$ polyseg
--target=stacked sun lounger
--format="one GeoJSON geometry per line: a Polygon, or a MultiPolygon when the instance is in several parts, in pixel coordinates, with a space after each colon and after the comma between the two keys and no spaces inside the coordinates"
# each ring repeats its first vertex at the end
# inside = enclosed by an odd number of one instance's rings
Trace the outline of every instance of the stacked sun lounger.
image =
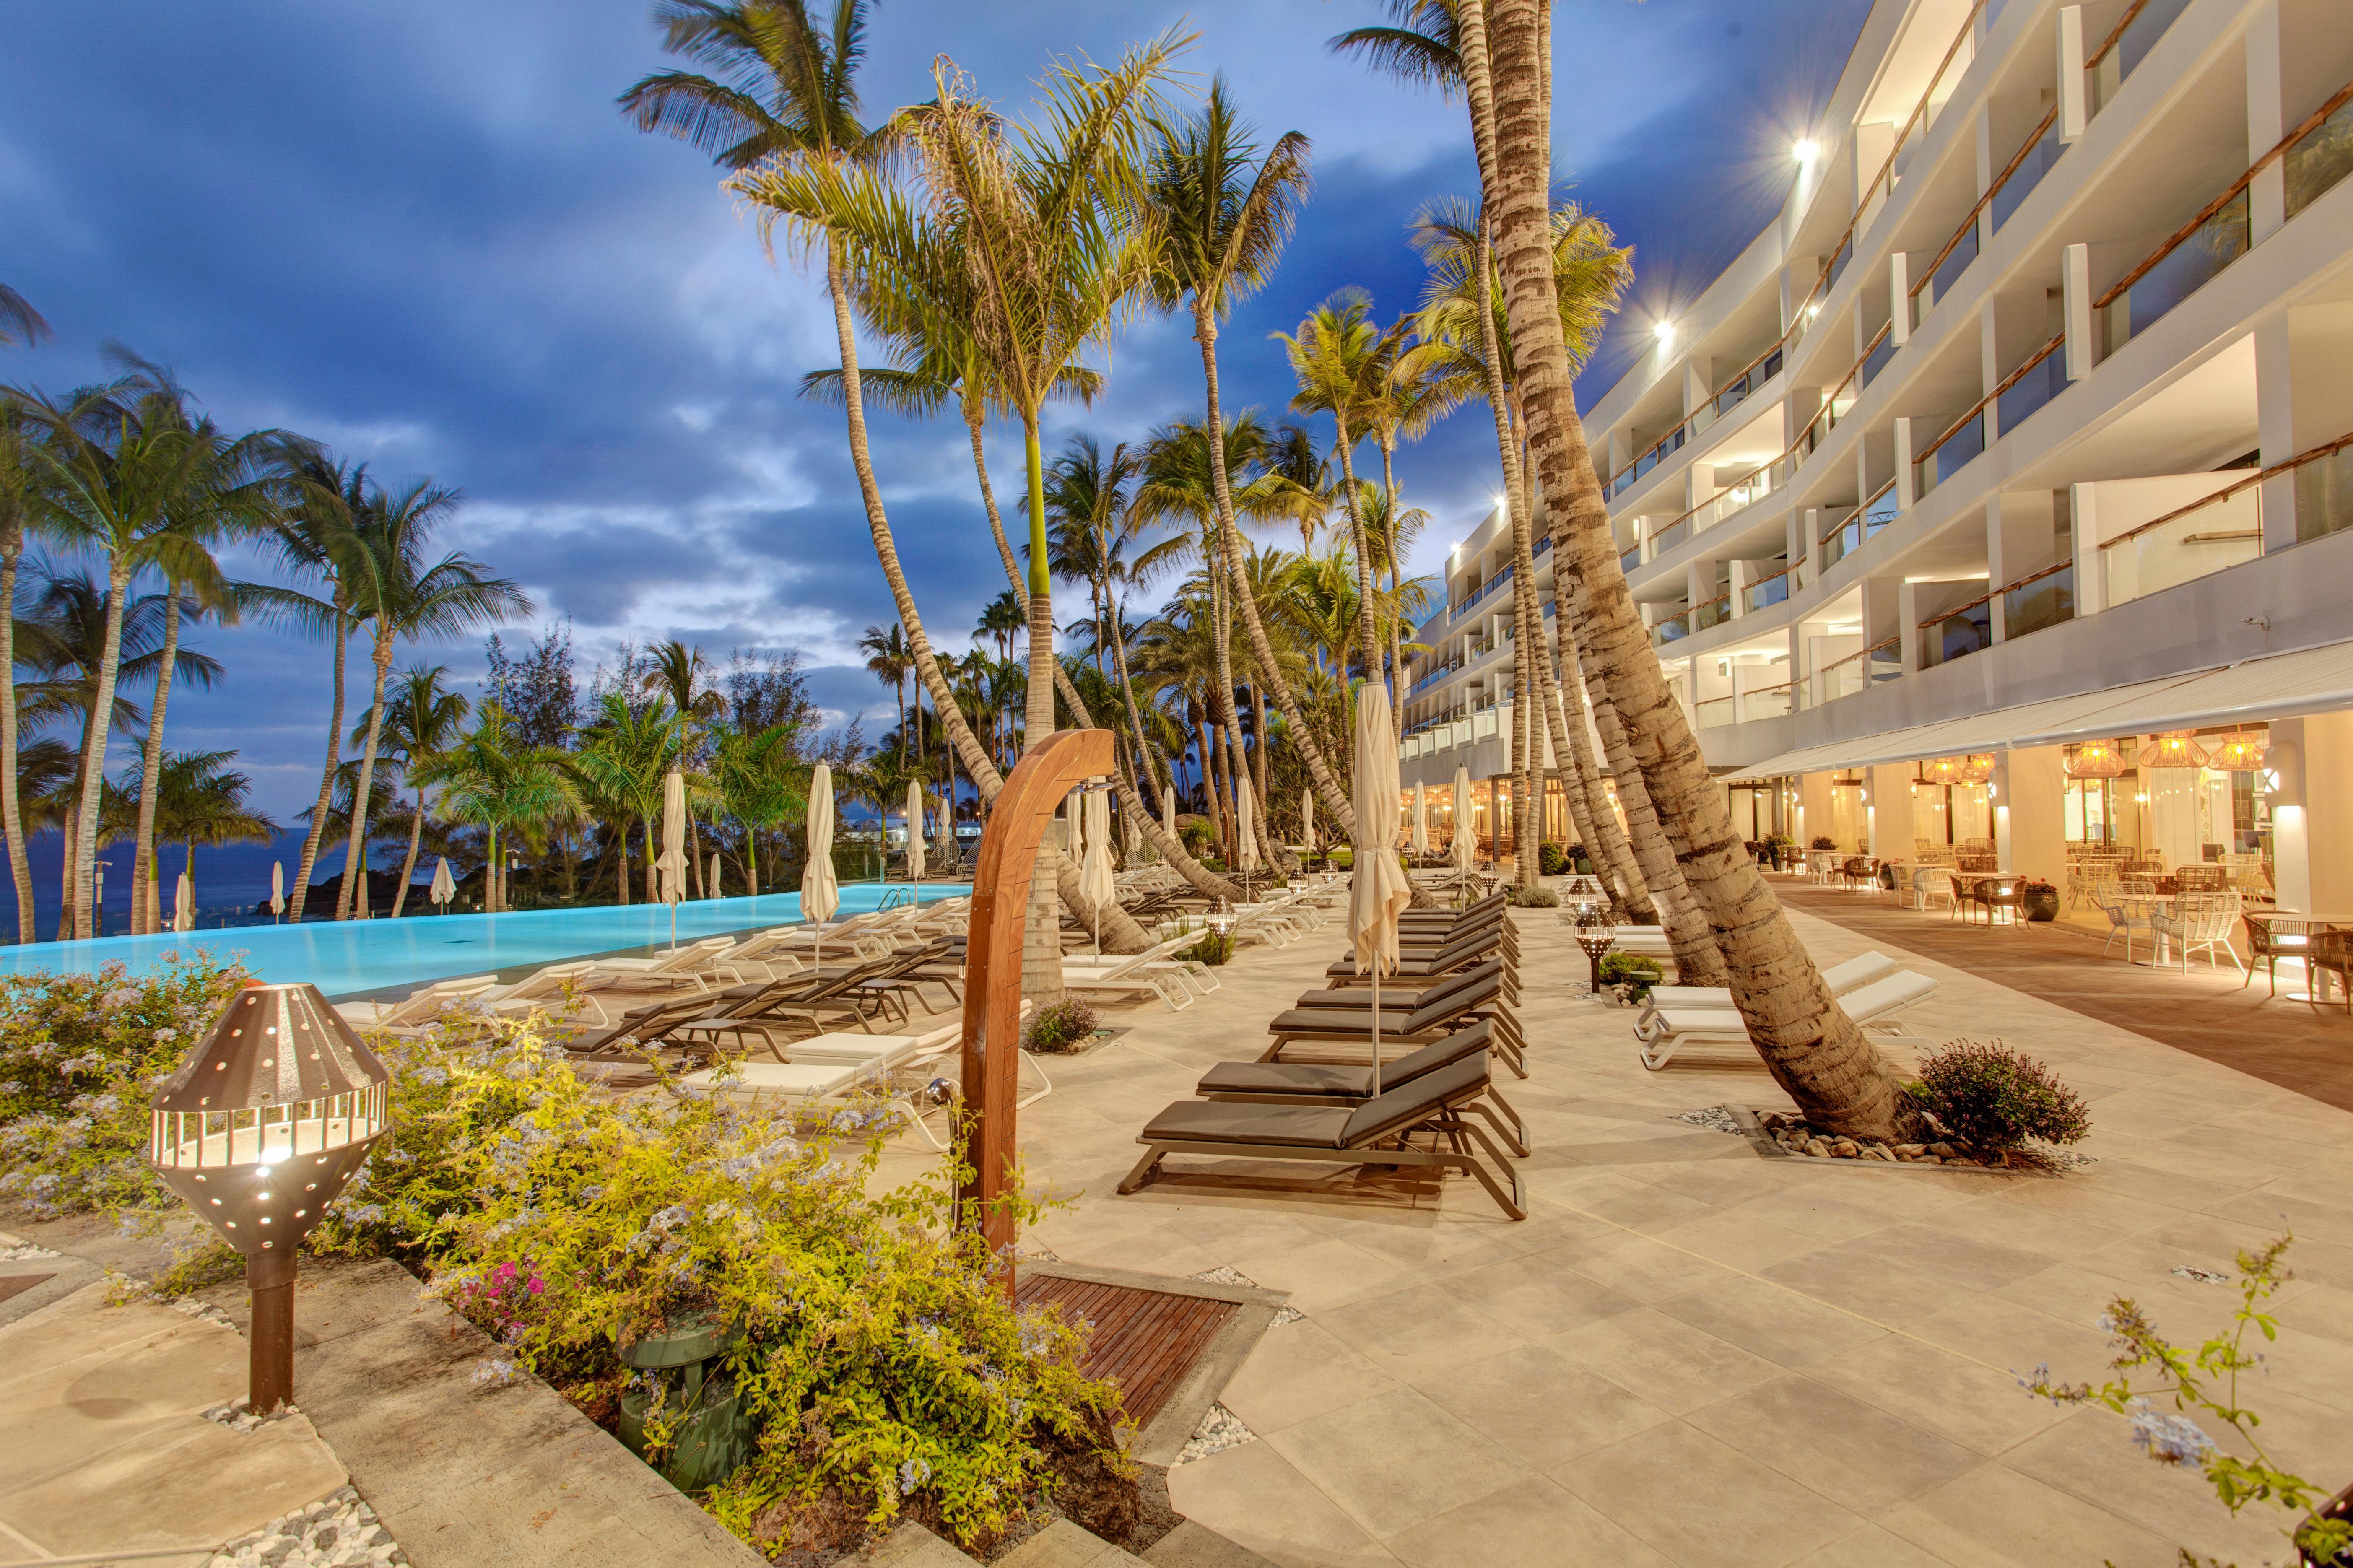
{"type": "MultiPolygon", "coordinates": [[[[1750,1034],[1727,988],[1666,986],[1655,988],[1633,1028],[1642,1065],[1652,1071],[1662,1068],[1685,1046],[1699,1044],[1750,1044],[1750,1034]]],[[[1902,1014],[1936,994],[1936,980],[1899,967],[1895,961],[1875,951],[1823,969],[1820,975],[1850,1018],[1883,1043],[1921,1046],[1930,1042],[1900,1034],[1902,1014]]]]}
{"type": "Polygon", "coordinates": [[[1453,1170],[1473,1176],[1513,1220],[1526,1215],[1520,1180],[1510,1160],[1528,1153],[1525,1122],[1493,1082],[1497,1061],[1526,1078],[1526,1052],[1516,1013],[1517,941],[1500,897],[1459,911],[1411,915],[1400,924],[1401,967],[1376,991],[1347,957],[1330,965],[1327,988],[1306,993],[1268,1022],[1270,1043],[1258,1060],[1219,1063],[1198,1081],[1195,1099],[1174,1103],[1154,1117],[1138,1136],[1145,1152],[1118,1190],[1131,1194],[1165,1173],[1162,1162],[1170,1154],[1453,1170]],[[1292,1051],[1315,1059],[1285,1059],[1292,1051]]]}

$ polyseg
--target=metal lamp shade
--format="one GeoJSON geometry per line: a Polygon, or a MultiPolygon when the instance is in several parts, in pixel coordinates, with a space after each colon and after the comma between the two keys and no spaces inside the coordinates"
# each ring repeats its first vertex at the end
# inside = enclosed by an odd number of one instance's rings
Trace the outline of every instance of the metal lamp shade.
{"type": "Polygon", "coordinates": [[[371,1145],[388,1128],[387,1070],[313,984],[249,984],[232,997],[208,1037],[152,1101],[151,1163],[165,1182],[242,1255],[291,1251],[364,1163],[371,1145]]]}

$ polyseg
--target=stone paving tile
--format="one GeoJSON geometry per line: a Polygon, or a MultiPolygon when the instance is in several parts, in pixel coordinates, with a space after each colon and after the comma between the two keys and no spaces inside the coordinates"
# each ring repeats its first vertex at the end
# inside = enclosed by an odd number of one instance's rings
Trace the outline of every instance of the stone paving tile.
{"type": "MultiPolygon", "coordinates": [[[[1694,1053],[1653,1074],[1635,1062],[1627,1016],[1576,994],[1584,964],[1556,921],[1519,916],[1531,1078],[1502,1085],[1530,1125],[1529,1219],[1509,1223],[1470,1182],[1192,1161],[1192,1173],[1122,1198],[1111,1190],[1133,1162],[1133,1131],[1217,1060],[1254,1054],[1260,1022],[1310,987],[1340,942],[1329,929],[1283,952],[1250,951],[1219,993],[1182,1014],[1131,1007],[1120,1047],[1050,1065],[1057,1092],[1023,1114],[1027,1158],[1076,1196],[1029,1235],[1068,1260],[1182,1274],[1221,1264],[1291,1298],[1307,1318],[1270,1332],[1229,1387],[1229,1403],[1261,1436],[1171,1473],[1176,1507],[1280,1564],[1787,1564],[1835,1568],[2116,1563],[2171,1568],[2179,1544],[2260,1561],[2194,1481],[2142,1459],[2113,1418],[2056,1409],[2025,1395],[2010,1371],[2047,1358],[2063,1378],[2097,1377],[2108,1352],[2095,1323],[2110,1297],[2133,1294],[2179,1339],[2203,1338],[2227,1319],[2233,1293],[2170,1273],[2178,1264],[2228,1268],[2232,1252],[2295,1224],[2295,1279],[2275,1299],[2285,1326],[2260,1394],[2267,1440],[2286,1461],[2325,1477],[2353,1471],[2346,1394],[2353,1376],[2353,1114],[1924,956],[1897,954],[1941,984],[1908,1023],[1928,1038],[1998,1037],[2048,1061],[2094,1101],[2093,1166],[2062,1179],[1761,1160],[1744,1142],[1672,1120],[1705,1104],[1787,1105],[1753,1054],[1694,1053]]],[[[1825,963],[1862,952],[1867,938],[1798,911],[1791,921],[1825,963]]],[[[888,1168],[918,1164],[902,1139],[888,1168]]]]}

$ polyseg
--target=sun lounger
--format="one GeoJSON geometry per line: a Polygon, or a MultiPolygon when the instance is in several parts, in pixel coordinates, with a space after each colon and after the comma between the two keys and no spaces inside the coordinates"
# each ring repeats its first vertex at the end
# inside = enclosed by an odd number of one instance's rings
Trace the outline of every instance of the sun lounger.
{"type": "Polygon", "coordinates": [[[1180,1153],[1251,1160],[1310,1162],[1330,1165],[1377,1165],[1461,1170],[1475,1177],[1511,1219],[1525,1219],[1526,1211],[1518,1173],[1472,1115],[1502,1127],[1487,1100],[1492,1091],[1488,1059],[1482,1053],[1427,1074],[1356,1107],[1275,1105],[1215,1100],[1179,1100],[1155,1116],[1138,1137],[1146,1152],[1117,1189],[1131,1194],[1155,1178],[1166,1155],[1180,1153]],[[1417,1132],[1431,1133],[1433,1147],[1421,1150],[1407,1141],[1417,1132]]]}
{"type": "MultiPolygon", "coordinates": [[[[1173,1011],[1182,1011],[1196,999],[1190,969],[1206,972],[1207,966],[1178,962],[1173,955],[1195,944],[1198,939],[1188,935],[1166,939],[1140,953],[1130,955],[1106,955],[1100,959],[1065,957],[1062,969],[1065,987],[1087,995],[1136,997],[1148,994],[1157,995],[1173,1011]]],[[[1215,989],[1217,983],[1211,978],[1203,989],[1215,989]]]]}
{"type": "Polygon", "coordinates": [[[629,1009],[610,1025],[590,1027],[556,1041],[570,1058],[592,1059],[643,1059],[651,1047],[662,1042],[708,1007],[710,998],[700,994],[683,994],[629,1009]]]}
{"type": "MultiPolygon", "coordinates": [[[[1226,1062],[1211,1068],[1198,1083],[1196,1092],[1203,1099],[1245,1103],[1356,1105],[1375,1095],[1371,1067],[1342,1064],[1270,1062],[1226,1062]]],[[[1495,1030],[1493,1020],[1482,1019],[1382,1067],[1379,1084],[1381,1093],[1401,1089],[1417,1079],[1491,1048],[1495,1030]]],[[[1525,1157],[1528,1151],[1524,1121],[1497,1089],[1491,1088],[1487,1096],[1504,1119],[1499,1123],[1514,1155],[1525,1157]]]]}
{"type": "Polygon", "coordinates": [[[647,958],[614,957],[598,959],[575,983],[586,991],[658,992],[680,990],[710,991],[716,973],[713,967],[720,955],[737,945],[732,937],[720,936],[699,940],[660,956],[647,958]]]}
{"type": "MultiPolygon", "coordinates": [[[[1386,996],[1377,1019],[1382,1042],[1414,1047],[1430,1043],[1479,1016],[1497,1020],[1496,1045],[1517,1075],[1525,1077],[1525,1048],[1515,1019],[1504,997],[1502,966],[1495,964],[1461,977],[1459,982],[1416,997],[1410,1009],[1388,1007],[1386,996]]],[[[1372,1045],[1375,1017],[1366,990],[1365,1004],[1306,1006],[1286,1010],[1269,1022],[1268,1030],[1274,1038],[1259,1060],[1277,1061],[1294,1040],[1372,1045]]],[[[1302,1000],[1317,1000],[1328,994],[1313,992],[1302,1000]]]]}
{"type": "MultiPolygon", "coordinates": [[[[1634,1027],[1643,1067],[1657,1071],[1684,1045],[1703,1043],[1749,1043],[1750,1037],[1743,1016],[1733,1009],[1710,1007],[1669,1007],[1655,1010],[1634,1027]]],[[[1842,996],[1839,1002],[1851,1019],[1885,1043],[1923,1047],[1933,1042],[1894,1033],[1897,1016],[1936,993],[1937,982],[1914,972],[1900,970],[1842,996]]]]}
{"type": "Polygon", "coordinates": [[[578,1008],[588,1021],[600,1025],[611,1022],[601,1008],[579,990],[582,980],[596,967],[596,960],[584,959],[545,965],[513,984],[501,986],[482,999],[496,1013],[512,1014],[538,1010],[561,1010],[567,1005],[578,1008]]]}
{"type": "MultiPolygon", "coordinates": [[[[1898,962],[1873,950],[1820,971],[1833,995],[1842,995],[1898,971],[1898,962]]],[[[1734,1008],[1733,994],[1729,988],[1668,985],[1652,987],[1645,1011],[1672,1007],[1686,1008],[1698,1007],[1734,1008]]]]}
{"type": "Polygon", "coordinates": [[[495,975],[485,974],[440,980],[411,993],[406,998],[392,1003],[353,1002],[336,1005],[336,1011],[357,1030],[411,1035],[440,1020],[446,1010],[482,1001],[499,986],[495,975]]]}

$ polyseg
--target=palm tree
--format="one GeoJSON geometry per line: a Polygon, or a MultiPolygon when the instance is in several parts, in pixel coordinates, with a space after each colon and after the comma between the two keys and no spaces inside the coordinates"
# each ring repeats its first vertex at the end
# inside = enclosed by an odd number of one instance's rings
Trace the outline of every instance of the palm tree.
{"type": "MultiPolygon", "coordinates": [[[[1725,955],[1734,998],[1768,1068],[1810,1121],[1852,1135],[1889,1138],[1917,1122],[1896,1072],[1837,1005],[1732,826],[1723,790],[1712,784],[1704,761],[1636,615],[1612,542],[1600,481],[1575,409],[1570,365],[1552,286],[1549,31],[1544,0],[1493,0],[1494,222],[1528,426],[1529,449],[1548,501],[1556,550],[1573,590],[1572,612],[1589,631],[1591,659],[1630,737],[1692,890],[1705,910],[1725,955]]],[[[1473,93],[1485,89],[1483,61],[1472,62],[1473,93]]],[[[1480,12],[1483,0],[1463,0],[1466,14],[1480,12]]]]}
{"type": "MultiPolygon", "coordinates": [[[[1217,349],[1218,323],[1236,304],[1256,293],[1269,279],[1293,227],[1309,184],[1307,137],[1286,132],[1260,156],[1218,77],[1200,112],[1181,124],[1157,122],[1145,199],[1159,243],[1151,286],[1155,302],[1166,309],[1189,308],[1202,361],[1206,402],[1205,431],[1225,429],[1217,349]]],[[[1225,446],[1207,443],[1215,506],[1212,550],[1237,592],[1254,653],[1299,743],[1320,797],[1345,829],[1353,834],[1353,808],[1301,717],[1297,702],[1279,671],[1258,605],[1249,589],[1225,446]]],[[[1229,668],[1219,686],[1229,693],[1235,686],[1229,668]]]]}
{"type": "Polygon", "coordinates": [[[616,832],[620,856],[619,898],[628,904],[628,833],[632,821],[644,824],[647,847],[645,860],[646,897],[649,902],[656,897],[653,822],[662,808],[666,773],[682,763],[687,742],[686,721],[662,693],[642,708],[635,709],[617,692],[608,692],[599,700],[595,720],[582,731],[582,744],[570,759],[571,768],[594,800],[601,805],[616,832]]]}
{"type": "Polygon", "coordinates": [[[144,771],[126,778],[121,787],[125,804],[137,803],[141,821],[151,825],[160,839],[179,841],[184,847],[184,874],[194,883],[194,848],[200,844],[211,847],[245,842],[269,842],[282,830],[278,823],[248,805],[250,779],[246,773],[227,770],[226,765],[237,755],[234,751],[166,753],[152,776],[144,771]]]}
{"type": "MultiPolygon", "coordinates": [[[[484,910],[494,913],[505,908],[504,844],[518,837],[535,849],[543,842],[544,828],[577,811],[580,803],[561,752],[522,744],[512,735],[505,709],[494,700],[480,704],[474,728],[459,737],[454,744],[411,769],[412,786],[439,788],[442,811],[453,820],[481,824],[487,831],[484,884],[484,910]]],[[[627,713],[627,705],[615,696],[607,698],[627,713]]]]}
{"type": "Polygon", "coordinates": [[[1353,464],[1353,449],[1372,421],[1372,405],[1377,400],[1399,346],[1399,332],[1379,331],[1370,320],[1371,297],[1353,286],[1336,291],[1302,321],[1296,334],[1272,334],[1284,343],[1299,386],[1292,405],[1302,412],[1327,412],[1335,420],[1345,510],[1349,520],[1360,595],[1359,630],[1363,642],[1368,679],[1380,679],[1381,661],[1374,624],[1375,588],[1371,576],[1373,555],[1366,538],[1353,464]]]}
{"type": "Polygon", "coordinates": [[[5,284],[0,284],[0,345],[30,345],[51,334],[48,324],[21,294],[5,284]]]}
{"type": "Polygon", "coordinates": [[[869,625],[859,644],[860,650],[867,654],[866,669],[894,692],[894,709],[902,740],[907,729],[906,681],[913,666],[902,627],[894,622],[887,630],[879,625],[869,625]]]}
{"type": "MultiPolygon", "coordinates": [[[[202,574],[194,557],[202,548],[172,521],[216,504],[225,472],[241,474],[259,462],[276,435],[261,432],[225,443],[192,433],[176,395],[151,384],[127,381],[81,392],[64,404],[23,389],[12,395],[40,437],[22,448],[31,458],[29,496],[45,519],[45,531],[63,548],[103,554],[108,563],[108,619],[94,709],[111,707],[121,644],[121,613],[132,580],[153,566],[185,581],[202,574]]],[[[108,731],[94,725],[83,765],[72,870],[76,935],[89,936],[95,912],[90,901],[108,731]]]]}
{"type": "Polygon", "coordinates": [[[36,941],[32,889],[19,782],[24,764],[19,753],[19,726],[13,677],[17,662],[14,628],[19,567],[28,535],[37,526],[37,513],[31,503],[26,443],[35,437],[13,396],[0,392],[0,669],[10,677],[0,680],[0,831],[4,833],[16,896],[18,943],[36,941]]]}
{"type": "MultiPolygon", "coordinates": [[[[691,648],[676,638],[649,650],[649,667],[640,678],[640,689],[649,694],[666,695],[683,721],[681,755],[690,760],[702,754],[702,739],[710,722],[726,711],[725,695],[711,681],[712,665],[698,647],[691,648]]],[[[702,896],[703,871],[694,790],[690,788],[687,822],[689,842],[686,858],[697,897],[702,896]]]]}
{"type": "MultiPolygon", "coordinates": [[[[348,549],[340,552],[341,575],[352,584],[352,620],[370,629],[374,680],[354,798],[370,799],[384,710],[384,693],[399,642],[453,637],[530,611],[530,600],[512,580],[489,575],[481,563],[454,551],[427,564],[431,535],[459,505],[459,492],[419,479],[395,493],[369,486],[348,549]]],[[[347,837],[343,890],[338,901],[337,918],[365,918],[367,910],[357,879],[366,823],[355,813],[347,837]]]]}
{"type": "Polygon", "coordinates": [[[806,809],[806,795],[796,751],[797,733],[792,726],[780,724],[750,733],[723,723],[714,727],[710,778],[722,809],[744,829],[744,865],[747,892],[756,896],[761,889],[757,840],[762,830],[773,830],[806,809]]]}
{"type": "Polygon", "coordinates": [[[459,733],[471,708],[466,696],[445,689],[446,667],[411,667],[385,700],[379,734],[380,758],[397,763],[414,795],[411,833],[391,915],[399,918],[419,855],[426,812],[424,773],[434,758],[447,749],[459,733]]]}

